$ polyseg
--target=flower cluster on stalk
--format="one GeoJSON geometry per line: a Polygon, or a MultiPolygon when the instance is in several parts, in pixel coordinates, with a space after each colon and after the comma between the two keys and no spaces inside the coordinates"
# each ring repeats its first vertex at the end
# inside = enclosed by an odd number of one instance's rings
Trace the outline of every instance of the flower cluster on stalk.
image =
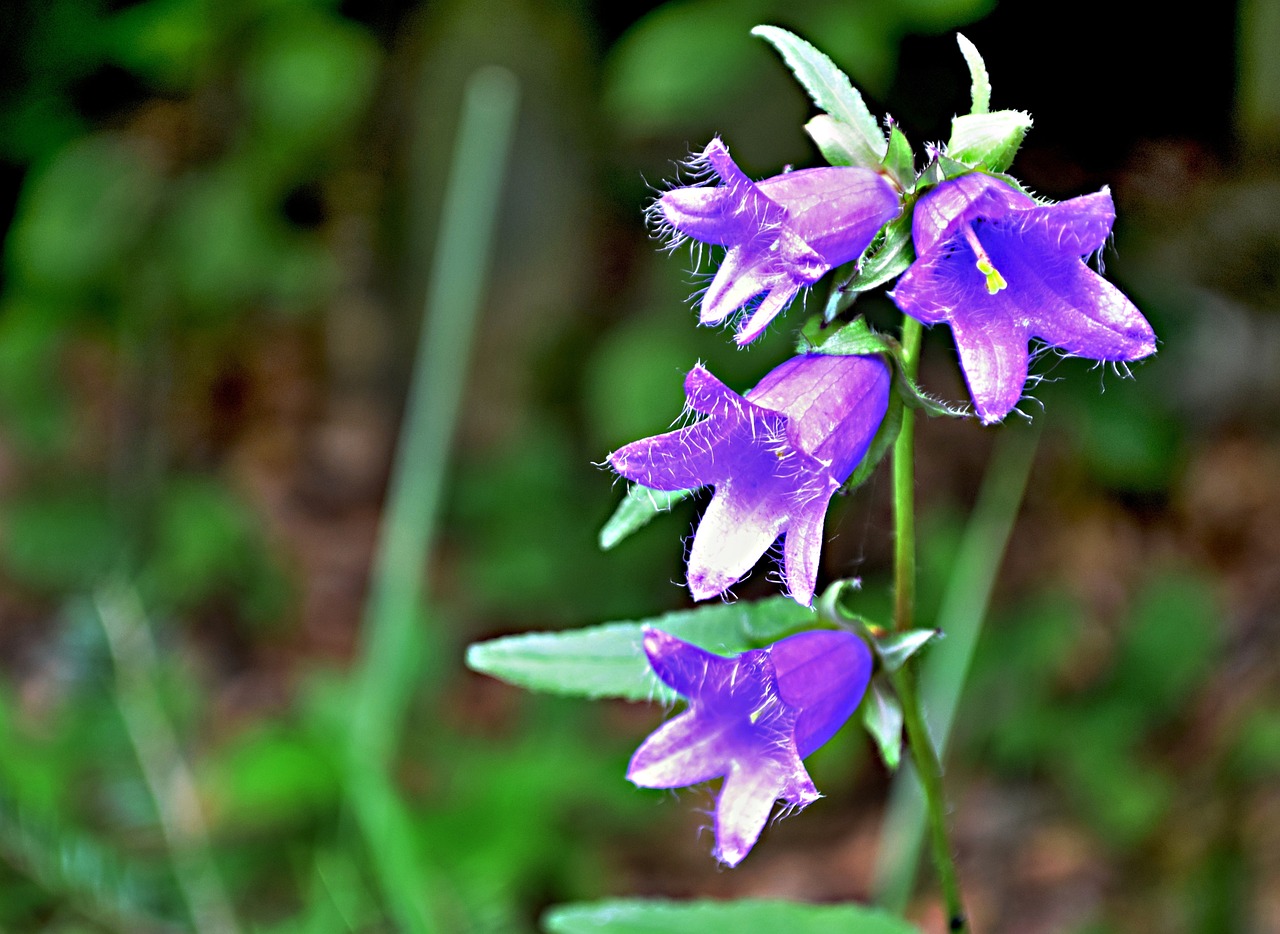
{"type": "MultiPolygon", "coordinates": [[[[739,346],[758,340],[797,297],[839,266],[850,271],[828,307],[838,319],[843,295],[894,283],[888,295],[903,313],[925,325],[948,325],[976,415],[984,425],[1002,421],[1023,398],[1034,340],[1066,354],[1122,365],[1155,352],[1155,332],[1133,302],[1087,263],[1108,241],[1116,212],[1108,189],[1055,204],[1035,199],[1004,173],[1031,120],[1020,112],[987,113],[986,73],[969,58],[974,75],[974,111],[954,123],[951,145],[929,147],[929,166],[917,175],[906,139],[892,124],[886,140],[851,87],[842,107],[816,118],[807,129],[834,164],[752,181],[716,137],[689,162],[701,183],[668,189],[650,206],[651,217],[671,246],[690,240],[724,252],[699,302],[700,324],[735,322],[739,346]]],[[[694,601],[725,595],[780,538],[784,581],[791,598],[807,608],[814,603],[828,503],[856,472],[863,477],[898,429],[888,414],[922,402],[896,344],[863,328],[863,344],[817,339],[740,395],[698,364],[685,377],[686,405],[699,418],[685,427],[626,445],[608,457],[617,474],[653,491],[713,490],[687,556],[687,584],[694,601]]],[[[627,776],[638,785],[667,789],[723,777],[716,810],[716,857],[731,867],[741,861],[756,841],[776,801],[801,809],[819,796],[800,760],[826,742],[859,704],[871,673],[871,651],[859,635],[831,630],[810,631],[725,659],[656,629],[646,629],[642,644],[653,673],[687,700],[687,710],[655,731],[634,754],[627,776]]],[[[817,88],[795,69],[820,105],[833,93],[829,81],[817,88]]]]}

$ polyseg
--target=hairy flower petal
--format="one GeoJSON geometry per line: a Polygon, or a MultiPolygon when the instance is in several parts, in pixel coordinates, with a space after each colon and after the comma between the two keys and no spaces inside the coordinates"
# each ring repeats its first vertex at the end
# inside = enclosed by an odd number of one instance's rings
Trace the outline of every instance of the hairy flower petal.
{"type": "Polygon", "coordinates": [[[1146,319],[1127,297],[1088,266],[1083,259],[1103,247],[1114,220],[1114,205],[1107,189],[1056,205],[1042,205],[996,178],[975,172],[940,184],[919,200],[913,218],[913,236],[917,257],[890,295],[903,311],[926,324],[949,323],[975,407],[984,424],[1000,421],[1018,404],[1028,376],[1028,341],[1038,338],[1068,354],[1104,361],[1133,361],[1155,352],[1155,335],[1146,319]]]}
{"type": "Polygon", "coordinates": [[[609,455],[616,472],[651,489],[672,490],[711,486],[715,492],[695,535],[688,562],[688,583],[695,600],[719,595],[745,576],[779,535],[785,535],[784,563],[787,586],[794,599],[810,606],[816,584],[823,520],[829,500],[863,458],[887,410],[890,380],[887,365],[878,357],[807,354],[790,359],[772,371],[751,392],[739,397],[699,365],[686,376],[685,387],[688,406],[707,417],[688,427],[632,443],[609,455]]]}
{"type": "Polygon", "coordinates": [[[828,167],[789,172],[757,183],[750,180],[733,161],[723,141],[714,138],[692,164],[717,176],[720,185],[675,188],[665,193],[653,204],[653,213],[677,241],[686,237],[728,249],[700,305],[700,323],[720,324],[758,296],[764,295],[739,328],[736,340],[741,345],[756,339],[801,290],[815,283],[833,267],[859,258],[882,226],[897,216],[901,206],[896,189],[881,175],[866,168],[828,167]]]}
{"type": "Polygon", "coordinates": [[[851,715],[864,695],[871,668],[871,654],[866,644],[851,632],[815,631],[790,636],[766,648],[748,651],[729,658],[715,655],[651,627],[644,632],[643,646],[655,674],[689,701],[686,711],[655,730],[633,755],[627,777],[641,787],[672,788],[723,777],[715,815],[716,858],[735,867],[753,847],[778,800],[799,810],[821,797],[800,760],[826,742],[851,715]]]}

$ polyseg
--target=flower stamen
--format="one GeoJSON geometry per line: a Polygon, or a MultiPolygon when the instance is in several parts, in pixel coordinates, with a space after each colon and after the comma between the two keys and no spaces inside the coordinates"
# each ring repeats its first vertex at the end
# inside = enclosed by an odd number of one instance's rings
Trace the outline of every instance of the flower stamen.
{"type": "Polygon", "coordinates": [[[963,229],[963,235],[977,257],[976,268],[985,276],[988,295],[994,295],[1008,287],[1008,282],[996,268],[990,259],[989,255],[978,239],[971,226],[965,225],[963,229]]]}

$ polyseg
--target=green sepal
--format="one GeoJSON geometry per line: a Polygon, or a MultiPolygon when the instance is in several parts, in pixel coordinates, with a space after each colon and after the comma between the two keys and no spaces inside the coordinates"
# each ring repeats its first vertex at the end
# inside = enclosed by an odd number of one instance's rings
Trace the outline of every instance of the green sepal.
{"type": "Polygon", "coordinates": [[[782,932],[789,934],[827,934],[832,931],[846,931],[861,934],[921,934],[915,925],[883,910],[851,903],[818,905],[771,899],[750,899],[675,901],[642,899],[626,899],[553,906],[541,917],[540,926],[548,934],[702,934],[721,931],[782,932]]]}
{"type": "Polygon", "coordinates": [[[851,306],[860,293],[876,289],[895,278],[907,269],[915,257],[911,232],[911,212],[907,211],[901,214],[880,231],[853,276],[845,282],[833,289],[823,313],[823,321],[832,321],[851,306]]]}
{"type": "Polygon", "coordinates": [[[962,34],[957,33],[957,42],[971,74],[971,115],[986,114],[989,110],[991,94],[991,87],[989,75],[982,57],[974,44],[962,34]]]}
{"type": "Polygon", "coordinates": [[[862,143],[855,130],[847,124],[839,122],[829,115],[824,113],[811,118],[805,125],[804,129],[830,165],[842,167],[858,167],[862,164],[858,161],[864,150],[862,143]]]}
{"type": "Polygon", "coordinates": [[[944,154],[938,154],[917,179],[916,194],[921,195],[928,189],[939,184],[943,181],[957,178],[975,171],[974,167],[951,158],[944,154]]]}
{"type": "Polygon", "coordinates": [[[906,193],[913,190],[916,179],[914,154],[908,140],[897,126],[893,125],[890,129],[888,143],[882,164],[884,168],[897,183],[899,188],[906,193]]]}
{"type": "Polygon", "coordinates": [[[574,630],[524,633],[473,644],[468,649],[465,662],[471,669],[528,689],[569,696],[670,702],[676,695],[653,674],[643,648],[643,628],[648,625],[718,654],[728,655],[763,647],[793,633],[817,627],[821,622],[814,611],[782,596],[759,601],[728,604],[719,603],[639,621],[613,622],[574,630]]]}
{"type": "Polygon", "coordinates": [[[829,355],[867,355],[874,354],[893,355],[900,352],[900,348],[892,337],[873,330],[861,315],[851,322],[824,334],[820,320],[812,316],[803,327],[797,345],[797,351],[803,353],[817,352],[829,355]]]}
{"type": "Polygon", "coordinates": [[[897,671],[909,659],[931,642],[943,636],[942,631],[937,629],[914,629],[902,632],[894,632],[881,637],[874,637],[870,640],[884,670],[890,673],[897,671]]]}
{"type": "Polygon", "coordinates": [[[1020,111],[1005,110],[996,112],[959,116],[953,119],[951,137],[947,147],[948,158],[957,162],[998,172],[1008,169],[1033,122],[1030,114],[1020,111]]]}
{"type": "Polygon", "coordinates": [[[894,376],[894,397],[900,397],[904,404],[933,416],[964,417],[968,414],[965,410],[953,407],[926,394],[908,377],[902,364],[902,347],[895,338],[873,331],[864,318],[860,317],[825,334],[816,318],[810,319],[802,329],[796,351],[803,353],[815,352],[832,355],[865,355],[875,353],[881,354],[892,367],[894,376]]]}
{"type": "Polygon", "coordinates": [[[695,490],[660,491],[651,489],[639,484],[632,484],[614,512],[601,529],[598,536],[598,543],[601,550],[609,550],[650,522],[658,514],[669,511],[677,503],[693,494],[695,490]]]}
{"type": "Polygon", "coordinates": [[[871,475],[892,448],[900,433],[903,421],[904,406],[899,396],[891,394],[889,405],[885,415],[863,458],[841,488],[841,493],[848,493],[860,487],[871,475]]]}
{"type": "MultiPolygon", "coordinates": [[[[786,64],[809,94],[815,105],[832,117],[836,123],[844,125],[851,132],[840,136],[842,146],[847,151],[848,165],[871,167],[879,165],[886,142],[884,136],[861,96],[849,79],[826,55],[801,38],[786,30],[774,26],[760,25],[751,30],[752,34],[770,43],[782,56],[786,64]]],[[[822,143],[815,137],[815,141],[822,149],[822,143]]]]}
{"type": "Polygon", "coordinates": [[[895,772],[901,762],[903,721],[903,712],[897,697],[882,676],[873,678],[862,704],[863,724],[874,741],[878,751],[887,768],[895,772]]]}

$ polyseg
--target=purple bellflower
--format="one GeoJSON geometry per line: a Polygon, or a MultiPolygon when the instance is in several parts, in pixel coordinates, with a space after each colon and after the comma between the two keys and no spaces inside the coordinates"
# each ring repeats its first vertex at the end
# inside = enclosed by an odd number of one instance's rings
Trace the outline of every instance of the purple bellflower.
{"type": "Polygon", "coordinates": [[[691,163],[697,169],[715,174],[722,184],[676,188],[663,194],[651,208],[660,225],[670,230],[673,246],[686,238],[726,247],[728,252],[701,301],[700,320],[703,324],[719,323],[758,295],[764,296],[737,331],[735,340],[740,345],[752,342],[801,290],[817,282],[830,268],[860,258],[879,229],[900,212],[898,190],[884,177],[866,168],[826,167],[789,172],[754,183],[736,166],[723,142],[716,137],[691,163]]]}
{"type": "Polygon", "coordinates": [[[1134,361],[1155,352],[1155,335],[1145,317],[1123,293],[1087,266],[1083,258],[1101,250],[1115,220],[1114,204],[1108,190],[1045,206],[993,177],[974,172],[942,183],[919,200],[913,218],[913,237],[917,258],[890,294],[901,310],[925,324],[949,323],[976,410],[984,424],[1000,421],[1018,404],[1028,375],[1028,340],[1038,338],[1068,354],[1111,362],[1134,361]]]}
{"type": "Polygon", "coordinates": [[[810,354],[793,357],[770,372],[745,397],[733,392],[699,364],[684,380],[688,408],[708,417],[687,427],[630,444],[611,454],[609,461],[618,474],[652,489],[671,491],[712,485],[715,493],[699,524],[688,558],[688,587],[697,601],[718,595],[746,575],[779,535],[785,535],[783,555],[786,584],[792,597],[805,606],[811,605],[816,584],[824,518],[830,498],[862,460],[887,410],[890,382],[888,367],[879,357],[810,354]]]}
{"type": "Polygon", "coordinates": [[[654,731],[634,753],[626,777],[640,787],[675,788],[723,777],[715,815],[716,858],[731,867],[739,864],[755,844],[778,798],[793,809],[803,808],[820,797],[801,760],[825,744],[856,709],[866,689],[872,668],[871,653],[864,641],[852,633],[830,630],[809,631],[785,638],[764,649],[748,651],[730,658],[712,654],[657,629],[645,628],[643,644],[651,666],[660,679],[688,700],[687,710],[654,731]]]}

